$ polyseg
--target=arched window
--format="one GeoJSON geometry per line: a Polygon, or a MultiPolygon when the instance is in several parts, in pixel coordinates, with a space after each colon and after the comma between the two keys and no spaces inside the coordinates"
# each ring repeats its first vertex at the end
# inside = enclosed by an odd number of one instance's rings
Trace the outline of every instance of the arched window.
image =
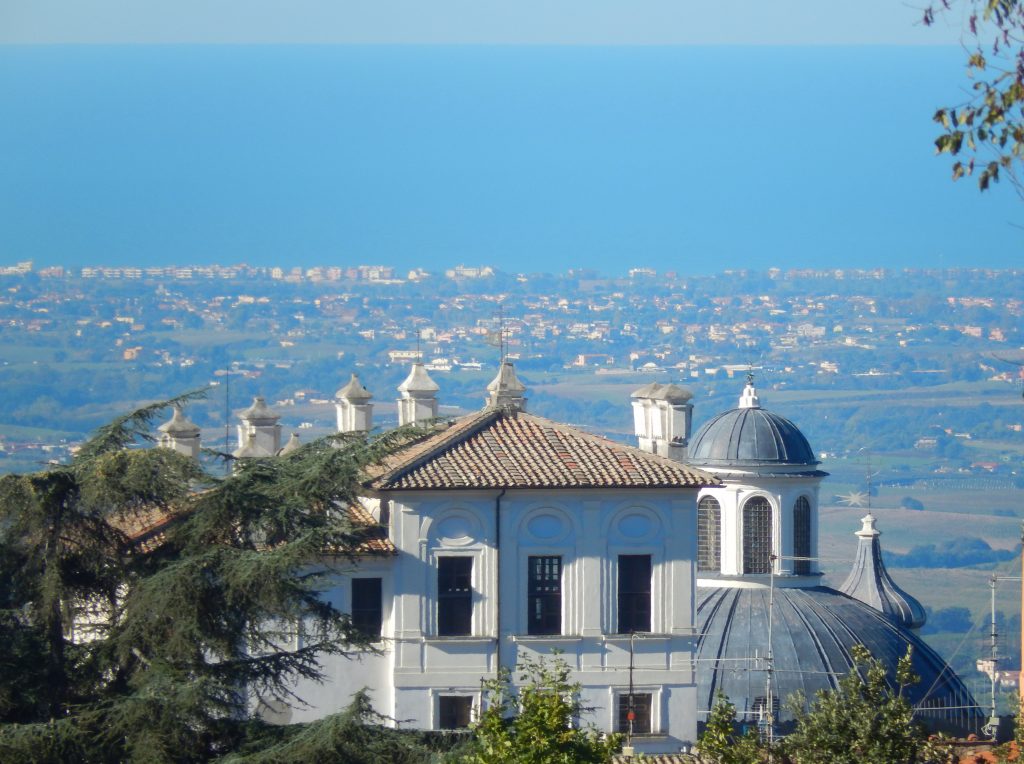
{"type": "Polygon", "coordinates": [[[743,505],[743,572],[757,574],[771,572],[772,512],[771,505],[765,497],[757,496],[750,499],[743,505]]]}
{"type": "Polygon", "coordinates": [[[697,567],[698,571],[720,571],[721,530],[721,508],[719,502],[711,496],[705,496],[698,502],[698,521],[697,530],[698,534],[697,567]]]}
{"type": "MultiPolygon", "coordinates": [[[[793,555],[797,558],[809,558],[811,554],[811,510],[809,501],[806,497],[800,496],[795,503],[793,511],[793,555]]],[[[811,571],[811,564],[809,559],[795,559],[793,569],[797,575],[809,575],[811,571]]]]}

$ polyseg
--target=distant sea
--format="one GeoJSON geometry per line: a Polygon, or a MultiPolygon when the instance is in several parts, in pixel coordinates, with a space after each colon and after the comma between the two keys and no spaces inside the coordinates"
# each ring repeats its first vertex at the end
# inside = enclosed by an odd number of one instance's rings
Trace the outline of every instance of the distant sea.
{"type": "Polygon", "coordinates": [[[1007,185],[981,196],[972,181],[950,182],[948,159],[933,156],[934,108],[962,100],[965,90],[961,51],[955,48],[785,47],[62,47],[0,47],[0,265],[31,258],[39,265],[235,263],[294,266],[366,263],[432,269],[463,263],[492,265],[508,271],[549,272],[584,266],[615,275],[637,265],[699,274],[731,268],[844,267],[1021,266],[1024,205],[1007,185]]]}

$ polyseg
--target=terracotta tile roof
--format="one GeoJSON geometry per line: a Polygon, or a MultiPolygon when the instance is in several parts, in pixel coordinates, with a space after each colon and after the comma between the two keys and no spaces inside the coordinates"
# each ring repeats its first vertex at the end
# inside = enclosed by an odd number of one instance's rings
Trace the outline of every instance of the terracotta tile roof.
{"type": "MultiPolygon", "coordinates": [[[[154,507],[119,516],[111,520],[111,524],[125,535],[140,552],[149,553],[159,548],[166,541],[166,531],[173,522],[182,519],[184,515],[173,515],[163,509],[154,507]]],[[[379,524],[361,505],[353,504],[346,509],[346,514],[358,539],[358,543],[352,553],[356,555],[387,555],[396,553],[396,548],[388,536],[387,528],[379,524]]]]}
{"type": "Polygon", "coordinates": [[[451,426],[435,432],[391,457],[367,486],[377,490],[532,488],[695,487],[720,483],[717,478],[674,461],[657,456],[532,415],[505,409],[489,409],[453,422],[451,426]]]}
{"type": "Polygon", "coordinates": [[[386,527],[378,523],[366,509],[357,503],[352,503],[347,510],[348,518],[361,537],[360,542],[354,551],[356,555],[392,555],[397,553],[396,547],[388,536],[388,531],[386,527]]]}

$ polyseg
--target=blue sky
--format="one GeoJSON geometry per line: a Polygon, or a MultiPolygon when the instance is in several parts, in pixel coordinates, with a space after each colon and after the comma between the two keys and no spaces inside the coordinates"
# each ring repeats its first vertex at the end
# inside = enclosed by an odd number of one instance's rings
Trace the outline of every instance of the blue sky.
{"type": "Polygon", "coordinates": [[[701,273],[733,267],[1019,266],[1024,206],[1007,183],[981,195],[972,180],[951,183],[949,158],[934,156],[934,109],[962,101],[966,85],[956,17],[923,29],[918,8],[892,0],[583,1],[375,0],[371,2],[232,0],[0,0],[0,264],[32,259],[41,265],[237,262],[304,265],[378,263],[435,270],[464,262],[527,271],[589,266],[614,274],[636,264],[701,273]]]}
{"type": "Polygon", "coordinates": [[[942,19],[935,29],[921,27],[919,4],[887,0],[555,0],[242,0],[0,0],[0,43],[117,43],[233,43],[472,44],[640,44],[767,45],[848,44],[929,45],[956,43],[960,18],[942,19]]]}

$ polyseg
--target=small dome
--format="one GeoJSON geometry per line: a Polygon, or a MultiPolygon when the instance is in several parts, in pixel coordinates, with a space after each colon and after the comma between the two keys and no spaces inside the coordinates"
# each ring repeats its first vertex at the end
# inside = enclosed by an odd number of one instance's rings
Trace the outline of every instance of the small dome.
{"type": "Polygon", "coordinates": [[[715,467],[772,465],[818,465],[809,443],[797,426],[785,418],[758,407],[736,408],[723,413],[705,423],[691,441],[687,461],[693,465],[715,467]]]}
{"type": "Polygon", "coordinates": [[[491,393],[506,394],[520,394],[526,391],[526,387],[518,379],[512,363],[508,361],[503,361],[495,378],[487,385],[486,389],[491,393]]]}
{"type": "Polygon", "coordinates": [[[356,373],[352,373],[349,382],[336,392],[336,398],[357,402],[364,402],[372,399],[372,394],[362,385],[356,373]]]}
{"type": "Polygon", "coordinates": [[[406,379],[398,386],[397,390],[401,393],[435,393],[439,391],[439,386],[430,377],[422,363],[417,362],[412,365],[410,372],[406,379]]]}
{"type": "Polygon", "coordinates": [[[275,422],[280,419],[266,403],[265,399],[261,396],[256,396],[251,406],[240,414],[240,418],[246,421],[255,423],[262,422],[275,422]]]}
{"type": "Polygon", "coordinates": [[[193,437],[199,435],[200,431],[199,427],[192,422],[186,417],[177,405],[173,409],[172,418],[167,422],[159,426],[160,431],[172,436],[181,437],[193,437]]]}

